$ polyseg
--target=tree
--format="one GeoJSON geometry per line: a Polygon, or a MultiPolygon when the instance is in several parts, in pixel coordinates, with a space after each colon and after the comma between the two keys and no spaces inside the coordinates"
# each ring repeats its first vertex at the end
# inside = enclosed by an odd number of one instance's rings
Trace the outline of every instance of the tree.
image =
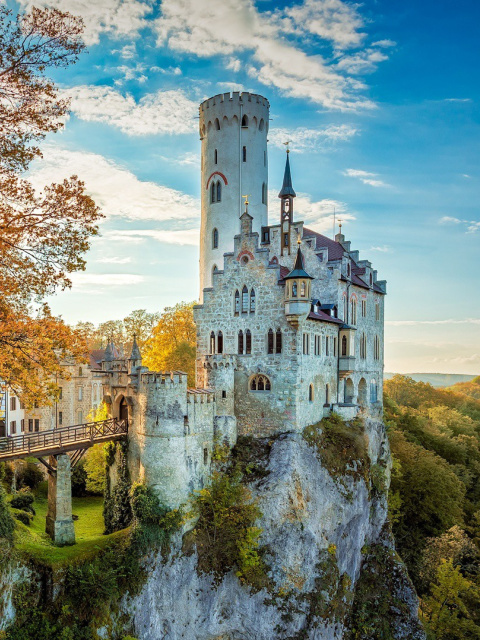
{"type": "MultiPolygon", "coordinates": [[[[103,494],[105,486],[106,470],[106,453],[104,444],[96,444],[87,451],[85,458],[84,466],[86,473],[86,490],[91,493],[96,494],[103,494]]],[[[87,419],[98,422],[108,419],[108,411],[106,403],[102,403],[95,412],[91,412],[87,419]]]]}
{"type": "Polygon", "coordinates": [[[156,312],[152,313],[147,312],[145,309],[139,309],[131,312],[123,321],[127,338],[128,346],[131,347],[132,338],[135,333],[137,341],[140,348],[141,348],[151,336],[153,329],[160,320],[160,313],[156,312]]]}
{"type": "Polygon", "coordinates": [[[32,9],[31,13],[14,17],[11,11],[1,6],[0,11],[0,376],[29,406],[36,401],[45,402],[59,390],[54,380],[64,372],[59,360],[68,356],[78,359],[84,359],[86,346],[80,333],[73,330],[52,315],[48,306],[42,302],[44,297],[71,286],[69,274],[85,268],[84,253],[89,249],[89,238],[97,233],[97,223],[101,215],[94,202],[85,192],[83,183],[75,176],[46,187],[38,194],[29,182],[20,176],[32,160],[42,156],[37,143],[62,126],[62,119],[68,111],[68,100],[60,99],[55,84],[44,75],[48,68],[63,67],[75,62],[84,46],[80,36],[84,25],[80,19],[54,9],[32,9]]]}
{"type": "Polygon", "coordinates": [[[153,330],[152,336],[146,343],[143,355],[143,361],[145,365],[154,370],[177,370],[186,371],[188,378],[188,384],[192,387],[195,383],[195,367],[196,329],[193,317],[193,310],[194,302],[182,302],[172,307],[167,307],[161,315],[158,323],[153,330]]]}

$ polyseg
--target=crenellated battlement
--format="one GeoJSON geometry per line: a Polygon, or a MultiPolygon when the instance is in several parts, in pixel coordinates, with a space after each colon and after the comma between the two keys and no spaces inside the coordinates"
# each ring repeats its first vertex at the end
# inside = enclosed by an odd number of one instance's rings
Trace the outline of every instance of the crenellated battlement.
{"type": "Polygon", "coordinates": [[[232,94],[228,93],[217,95],[204,101],[199,108],[199,127],[201,140],[203,139],[207,131],[212,129],[225,130],[227,126],[236,125],[237,127],[242,126],[241,119],[245,114],[249,119],[249,126],[253,130],[258,130],[263,131],[266,137],[269,125],[269,103],[267,99],[262,96],[257,94],[233,92],[232,94]]]}
{"type": "Polygon", "coordinates": [[[148,371],[140,375],[142,385],[179,385],[184,384],[187,375],[185,372],[177,371],[154,372],[148,371]]]}
{"type": "Polygon", "coordinates": [[[187,389],[187,403],[210,403],[215,402],[215,394],[214,390],[206,389],[187,389]]]}
{"type": "Polygon", "coordinates": [[[259,94],[255,94],[248,92],[227,92],[225,93],[217,94],[214,96],[207,99],[199,105],[199,111],[201,112],[214,106],[226,102],[230,102],[240,104],[240,103],[245,104],[251,102],[263,105],[269,108],[270,105],[267,99],[259,94]]]}

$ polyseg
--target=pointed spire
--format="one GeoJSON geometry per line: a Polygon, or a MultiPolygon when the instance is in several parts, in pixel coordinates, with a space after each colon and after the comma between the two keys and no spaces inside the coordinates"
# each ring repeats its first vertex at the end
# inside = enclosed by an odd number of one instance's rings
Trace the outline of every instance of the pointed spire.
{"type": "Polygon", "coordinates": [[[287,149],[287,154],[286,163],[282,188],[278,195],[279,199],[286,196],[296,197],[296,194],[293,188],[290,168],[289,157],[289,149],[287,149]]]}
{"type": "Polygon", "coordinates": [[[293,270],[284,278],[285,280],[289,279],[298,278],[304,278],[313,280],[314,278],[309,275],[305,270],[304,257],[299,244],[298,247],[297,254],[293,270]]]}
{"type": "Polygon", "coordinates": [[[112,362],[114,359],[115,348],[113,342],[113,340],[110,340],[105,350],[104,355],[104,361],[107,362],[112,362]]]}
{"type": "Polygon", "coordinates": [[[140,360],[142,359],[141,353],[136,340],[136,335],[134,332],[133,337],[133,341],[131,353],[129,359],[133,361],[140,360]]]}

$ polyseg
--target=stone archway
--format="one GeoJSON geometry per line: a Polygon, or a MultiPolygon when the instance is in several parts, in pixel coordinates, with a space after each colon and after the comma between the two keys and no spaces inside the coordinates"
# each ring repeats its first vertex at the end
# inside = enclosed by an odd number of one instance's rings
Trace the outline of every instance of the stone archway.
{"type": "Polygon", "coordinates": [[[358,402],[359,406],[363,408],[366,407],[367,403],[367,384],[365,379],[361,378],[358,385],[358,402]]]}
{"type": "Polygon", "coordinates": [[[347,378],[345,381],[345,387],[344,400],[345,404],[353,404],[354,398],[354,387],[353,382],[351,378],[347,378]]]}

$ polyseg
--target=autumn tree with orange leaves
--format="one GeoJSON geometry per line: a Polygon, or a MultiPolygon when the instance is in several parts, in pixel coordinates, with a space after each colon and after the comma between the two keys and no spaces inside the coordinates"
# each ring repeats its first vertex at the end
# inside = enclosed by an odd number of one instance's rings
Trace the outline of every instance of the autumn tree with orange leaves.
{"type": "Polygon", "coordinates": [[[84,47],[82,39],[83,23],[81,19],[55,9],[32,9],[30,13],[15,15],[4,7],[0,7],[0,379],[22,398],[28,406],[36,402],[47,402],[59,391],[54,380],[65,373],[60,361],[65,357],[83,359],[87,350],[82,335],[53,316],[43,298],[71,286],[69,274],[85,268],[84,254],[89,249],[89,239],[97,233],[97,223],[101,215],[93,200],[85,193],[84,184],[75,176],[66,179],[60,184],[51,184],[38,193],[22,174],[33,160],[42,158],[39,145],[46,135],[58,131],[69,108],[69,101],[59,97],[58,89],[46,73],[49,69],[67,66],[76,62],[84,47]]]}

